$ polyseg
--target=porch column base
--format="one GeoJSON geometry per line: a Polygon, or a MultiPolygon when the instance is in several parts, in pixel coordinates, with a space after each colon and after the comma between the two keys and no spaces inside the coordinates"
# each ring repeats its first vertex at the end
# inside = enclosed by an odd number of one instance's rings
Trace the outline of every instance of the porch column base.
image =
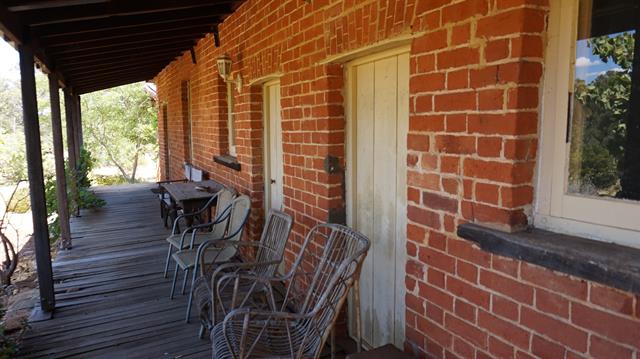
{"type": "Polygon", "coordinates": [[[39,322],[48,320],[52,319],[53,315],[53,312],[49,311],[44,311],[38,303],[34,308],[28,320],[30,322],[39,322]]]}

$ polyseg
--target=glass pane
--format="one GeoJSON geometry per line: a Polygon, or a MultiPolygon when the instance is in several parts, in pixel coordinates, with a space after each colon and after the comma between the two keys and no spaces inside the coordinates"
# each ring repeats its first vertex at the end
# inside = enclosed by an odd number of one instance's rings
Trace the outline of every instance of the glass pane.
{"type": "Polygon", "coordinates": [[[624,199],[640,200],[640,105],[640,62],[639,38],[640,30],[636,0],[615,1],[581,0],[580,4],[575,61],[570,110],[570,153],[568,171],[568,193],[624,199]]]}

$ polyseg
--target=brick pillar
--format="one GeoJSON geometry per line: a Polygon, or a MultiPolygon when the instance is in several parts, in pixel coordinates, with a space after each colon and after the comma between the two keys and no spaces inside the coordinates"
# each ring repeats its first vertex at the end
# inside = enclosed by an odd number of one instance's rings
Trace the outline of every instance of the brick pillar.
{"type": "Polygon", "coordinates": [[[492,296],[478,280],[483,269],[492,266],[492,256],[456,236],[457,225],[469,221],[509,231],[520,230],[528,224],[533,195],[533,178],[537,144],[538,102],[543,56],[542,40],[548,11],[545,1],[497,1],[470,0],[458,2],[448,1],[418,5],[416,24],[427,33],[413,42],[411,56],[410,101],[411,105],[408,144],[408,214],[406,322],[407,349],[421,356],[441,357],[451,350],[462,356],[473,356],[476,350],[488,350],[499,356],[498,340],[490,348],[488,330],[478,328],[479,312],[490,310],[492,296]]]}

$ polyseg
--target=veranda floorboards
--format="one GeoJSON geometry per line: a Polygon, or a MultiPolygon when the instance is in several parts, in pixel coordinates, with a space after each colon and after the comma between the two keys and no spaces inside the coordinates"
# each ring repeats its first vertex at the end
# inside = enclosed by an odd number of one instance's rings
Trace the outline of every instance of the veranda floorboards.
{"type": "Polygon", "coordinates": [[[72,219],[73,250],[59,253],[53,264],[57,308],[52,320],[32,324],[22,344],[18,357],[31,358],[210,358],[210,341],[198,339],[198,325],[194,315],[192,323],[184,324],[187,297],[179,294],[172,300],[168,300],[171,281],[162,277],[167,246],[165,240],[169,232],[162,225],[156,196],[150,192],[151,185],[126,185],[95,188],[96,193],[108,203],[104,208],[83,212],[81,217],[72,219]]]}

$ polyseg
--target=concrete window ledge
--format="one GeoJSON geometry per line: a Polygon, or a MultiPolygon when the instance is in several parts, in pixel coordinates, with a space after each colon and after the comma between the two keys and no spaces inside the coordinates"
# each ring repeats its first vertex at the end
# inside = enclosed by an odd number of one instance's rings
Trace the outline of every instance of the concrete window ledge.
{"type": "Polygon", "coordinates": [[[477,243],[483,250],[503,256],[517,259],[557,271],[603,284],[636,294],[640,294],[640,249],[629,247],[536,229],[530,229],[526,231],[514,233],[508,233],[475,224],[468,223],[459,226],[457,232],[460,237],[477,243]]]}
{"type": "Polygon", "coordinates": [[[240,171],[241,170],[241,166],[239,162],[238,163],[237,158],[229,155],[217,155],[219,156],[214,156],[214,162],[235,170],[240,171]]]}

